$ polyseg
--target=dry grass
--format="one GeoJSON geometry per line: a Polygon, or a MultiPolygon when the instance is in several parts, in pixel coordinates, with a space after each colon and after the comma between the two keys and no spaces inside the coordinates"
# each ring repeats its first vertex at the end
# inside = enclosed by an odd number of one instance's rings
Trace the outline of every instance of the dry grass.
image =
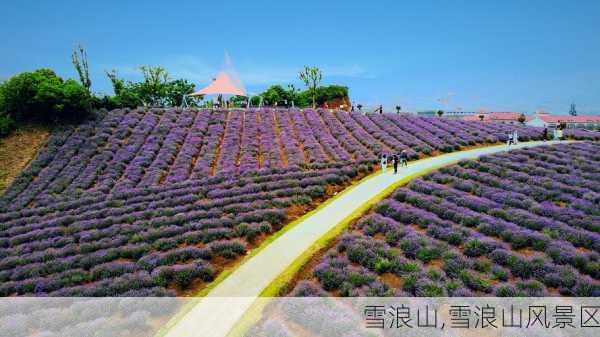
{"type": "Polygon", "coordinates": [[[36,155],[39,149],[47,140],[50,133],[49,127],[45,126],[24,126],[19,128],[8,137],[0,139],[0,194],[2,194],[15,178],[29,163],[36,155]]]}

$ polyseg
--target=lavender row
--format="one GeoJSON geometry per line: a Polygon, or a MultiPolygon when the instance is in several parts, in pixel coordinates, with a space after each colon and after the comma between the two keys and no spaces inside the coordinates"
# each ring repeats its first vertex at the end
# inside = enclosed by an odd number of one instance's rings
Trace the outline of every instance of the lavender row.
{"type": "Polygon", "coordinates": [[[174,163],[171,167],[166,179],[166,183],[170,184],[185,180],[189,178],[190,173],[194,160],[203,146],[203,140],[206,134],[212,112],[206,111],[201,111],[196,114],[193,124],[184,141],[184,143],[178,153],[174,163]]]}
{"type": "Polygon", "coordinates": [[[513,151],[507,154],[489,156],[477,161],[466,161],[430,174],[394,192],[391,197],[379,203],[372,212],[362,218],[345,233],[291,293],[298,296],[488,296],[600,296],[599,217],[576,207],[574,198],[561,198],[562,189],[595,204],[597,210],[600,199],[592,196],[600,181],[594,178],[600,163],[600,149],[597,143],[575,143],[513,151]],[[573,183],[535,184],[537,177],[514,169],[527,166],[532,174],[543,172],[549,182],[568,173],[573,183]],[[583,174],[589,179],[580,179],[583,174]]]}

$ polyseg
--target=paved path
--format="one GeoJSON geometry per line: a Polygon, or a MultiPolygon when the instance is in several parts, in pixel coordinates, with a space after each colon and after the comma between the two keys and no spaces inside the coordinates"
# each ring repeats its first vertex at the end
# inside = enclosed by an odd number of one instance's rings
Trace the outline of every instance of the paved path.
{"type": "MultiPolygon", "coordinates": [[[[387,188],[406,177],[425,172],[432,168],[452,164],[463,159],[471,159],[484,155],[507,151],[506,144],[446,154],[413,162],[406,167],[399,170],[399,174],[393,175],[393,170],[389,168],[386,172],[364,180],[349,191],[341,195],[324,207],[289,230],[239,267],[204,297],[172,327],[166,336],[225,336],[266,287],[276,278],[298,257],[337,224],[387,188]]],[[[527,142],[512,146],[511,149],[557,143],[556,142],[527,142]]]]}

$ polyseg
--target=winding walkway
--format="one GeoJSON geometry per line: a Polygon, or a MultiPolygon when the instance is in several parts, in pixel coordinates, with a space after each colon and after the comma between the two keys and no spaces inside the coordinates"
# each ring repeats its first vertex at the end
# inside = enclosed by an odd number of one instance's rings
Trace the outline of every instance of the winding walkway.
{"type": "MultiPolygon", "coordinates": [[[[367,204],[374,203],[383,191],[397,184],[401,181],[417,177],[437,168],[455,163],[460,160],[476,158],[482,156],[507,151],[505,144],[445,154],[409,163],[407,167],[399,169],[399,174],[393,175],[393,170],[389,168],[385,173],[369,176],[346,192],[337,196],[329,203],[301,221],[240,266],[213,289],[174,324],[166,336],[225,336],[266,287],[282,273],[299,257],[317,241],[342,221],[367,204]]],[[[520,143],[511,147],[513,149],[558,143],[554,141],[542,142],[537,141],[520,143]]]]}

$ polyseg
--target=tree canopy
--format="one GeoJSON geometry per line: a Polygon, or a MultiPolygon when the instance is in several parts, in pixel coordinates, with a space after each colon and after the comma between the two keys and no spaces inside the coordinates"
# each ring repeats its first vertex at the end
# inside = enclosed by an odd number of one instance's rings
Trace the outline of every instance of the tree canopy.
{"type": "Polygon", "coordinates": [[[143,76],[143,80],[139,82],[124,80],[120,78],[115,70],[110,71],[106,73],[112,84],[115,95],[113,101],[116,106],[125,107],[150,106],[180,106],[184,95],[190,94],[194,91],[195,85],[187,80],[183,79],[171,79],[167,71],[163,68],[159,66],[141,66],[140,70],[143,76]]]}
{"type": "Polygon", "coordinates": [[[323,77],[322,72],[318,67],[311,67],[305,66],[302,71],[300,71],[298,76],[300,80],[304,82],[310,95],[312,99],[312,107],[315,108],[316,106],[317,93],[317,89],[321,82],[323,77]]]}
{"type": "Polygon", "coordinates": [[[24,72],[9,79],[0,85],[0,110],[12,118],[18,121],[39,120],[37,121],[76,120],[85,117],[91,110],[91,96],[86,88],[72,79],[64,80],[49,69],[40,69],[32,72],[24,72]]]}
{"type": "MultiPolygon", "coordinates": [[[[258,106],[261,96],[265,105],[290,106],[293,102],[295,106],[302,107],[307,107],[311,105],[313,94],[313,90],[309,90],[301,91],[292,85],[288,85],[286,89],[280,85],[272,85],[264,91],[251,99],[251,103],[258,106]]],[[[348,87],[338,85],[318,86],[314,91],[315,105],[322,105],[327,102],[348,97],[348,87]]]]}

